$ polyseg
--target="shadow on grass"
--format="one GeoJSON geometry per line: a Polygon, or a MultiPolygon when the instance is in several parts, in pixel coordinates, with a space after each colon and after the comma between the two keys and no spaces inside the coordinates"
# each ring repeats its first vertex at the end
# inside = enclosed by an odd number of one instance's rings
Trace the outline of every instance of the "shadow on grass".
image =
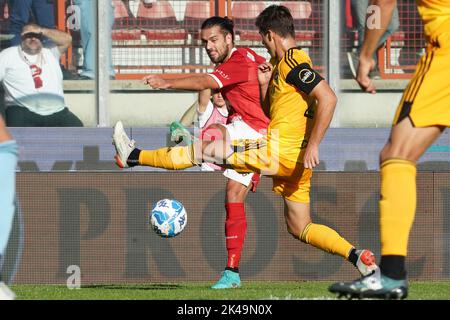
{"type": "Polygon", "coordinates": [[[84,289],[95,289],[118,290],[172,290],[181,289],[185,288],[185,286],[176,284],[159,284],[137,285],[129,285],[131,284],[123,285],[117,285],[99,284],[97,285],[82,285],[83,290],[84,289]]]}

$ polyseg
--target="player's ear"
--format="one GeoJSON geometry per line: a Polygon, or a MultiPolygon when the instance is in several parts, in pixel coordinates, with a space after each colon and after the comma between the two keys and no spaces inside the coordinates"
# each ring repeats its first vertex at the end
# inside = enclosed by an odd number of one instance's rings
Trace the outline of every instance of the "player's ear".
{"type": "Polygon", "coordinates": [[[232,44],[233,42],[232,34],[231,33],[227,33],[225,37],[226,43],[228,44],[232,44]]]}

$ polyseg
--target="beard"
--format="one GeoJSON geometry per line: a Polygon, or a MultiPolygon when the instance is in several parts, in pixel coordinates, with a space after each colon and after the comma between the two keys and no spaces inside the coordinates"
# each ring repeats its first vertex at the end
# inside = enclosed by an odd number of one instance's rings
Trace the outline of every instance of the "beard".
{"type": "Polygon", "coordinates": [[[228,55],[228,50],[225,50],[225,52],[221,54],[218,53],[218,51],[214,51],[213,53],[217,53],[218,54],[217,57],[212,57],[210,52],[207,53],[211,61],[215,64],[221,63],[224,62],[224,61],[228,55]]]}

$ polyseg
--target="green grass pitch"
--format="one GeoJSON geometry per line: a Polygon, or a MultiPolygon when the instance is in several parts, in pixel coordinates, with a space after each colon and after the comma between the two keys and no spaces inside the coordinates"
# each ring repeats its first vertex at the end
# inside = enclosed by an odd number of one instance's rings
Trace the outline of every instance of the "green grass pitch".
{"type": "MultiPolygon", "coordinates": [[[[17,299],[30,300],[124,300],[241,300],[281,300],[318,299],[322,300],[331,299],[336,299],[336,296],[328,292],[327,288],[332,283],[326,282],[250,282],[244,282],[242,288],[227,290],[213,290],[209,288],[211,283],[173,283],[114,285],[112,284],[90,285],[83,286],[79,289],[69,289],[65,286],[59,285],[11,285],[17,296],[17,299]]],[[[410,282],[409,294],[408,299],[417,300],[450,300],[450,281],[445,282],[410,282]]]]}

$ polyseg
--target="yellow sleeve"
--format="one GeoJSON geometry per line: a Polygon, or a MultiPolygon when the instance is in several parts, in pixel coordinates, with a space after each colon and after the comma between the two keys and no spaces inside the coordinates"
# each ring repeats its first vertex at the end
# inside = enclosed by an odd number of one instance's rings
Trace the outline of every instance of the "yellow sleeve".
{"type": "Polygon", "coordinates": [[[286,78],[290,71],[296,67],[297,66],[303,64],[307,64],[311,69],[312,67],[312,63],[310,58],[307,53],[300,49],[294,48],[287,50],[279,66],[280,73],[286,80],[286,78]]]}

